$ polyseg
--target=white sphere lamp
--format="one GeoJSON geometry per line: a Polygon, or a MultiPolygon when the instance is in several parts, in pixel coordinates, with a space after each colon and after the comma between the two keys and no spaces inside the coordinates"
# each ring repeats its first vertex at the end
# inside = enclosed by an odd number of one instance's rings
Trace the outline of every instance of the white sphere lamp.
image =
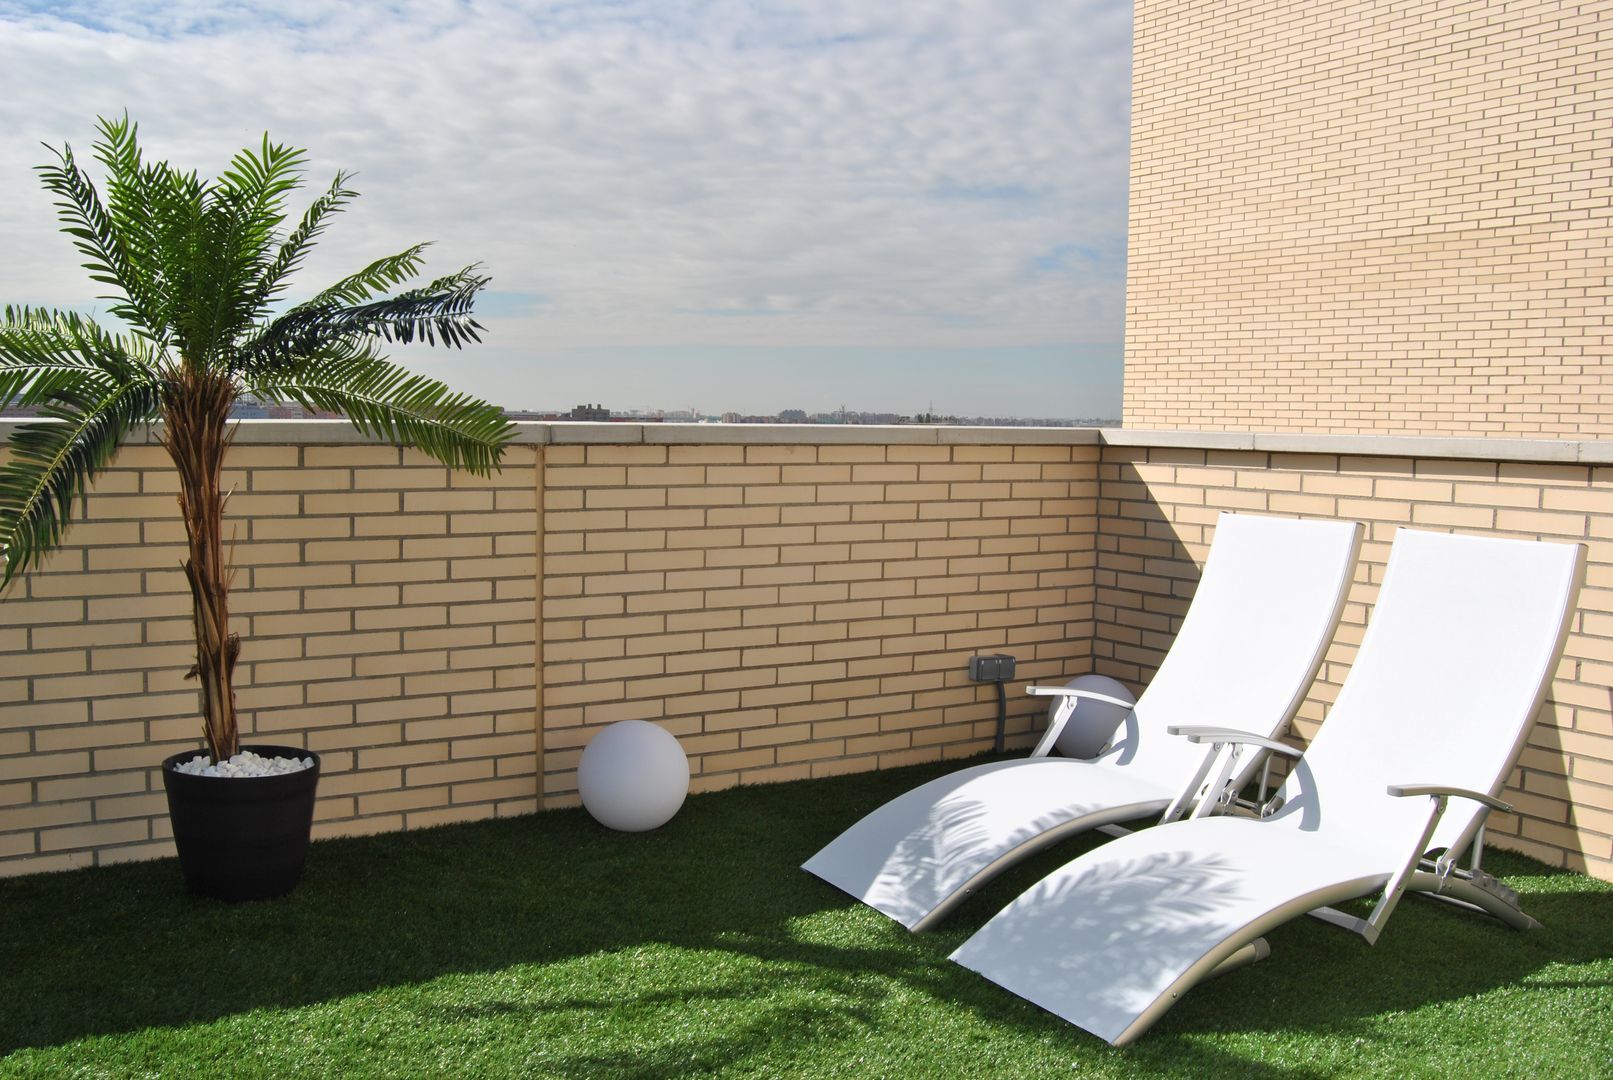
{"type": "MultiPolygon", "coordinates": [[[[1078,701],[1075,710],[1054,744],[1060,756],[1090,759],[1096,756],[1130,710],[1105,702],[1087,699],[1078,701]]],[[[1103,675],[1089,674],[1074,678],[1066,684],[1067,688],[1090,691],[1134,703],[1136,698],[1122,682],[1103,675]]],[[[1048,715],[1050,724],[1061,701],[1056,698],[1050,706],[1048,715]]]]}
{"type": "Polygon", "coordinates": [[[601,824],[616,830],[635,832],[652,830],[668,822],[682,806],[688,791],[690,772],[687,756],[674,736],[656,724],[640,720],[624,720],[606,726],[591,739],[580,757],[577,774],[578,788],[584,807],[601,824]]]}

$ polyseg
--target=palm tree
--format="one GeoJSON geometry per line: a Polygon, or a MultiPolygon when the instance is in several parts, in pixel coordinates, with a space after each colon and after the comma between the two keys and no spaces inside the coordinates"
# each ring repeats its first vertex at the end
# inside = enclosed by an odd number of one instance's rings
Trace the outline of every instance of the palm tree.
{"type": "Polygon", "coordinates": [[[205,740],[215,762],[235,755],[239,742],[232,679],[241,641],[229,628],[229,571],[222,544],[222,466],[234,432],[227,419],[241,395],[341,413],[365,434],[420,449],[449,466],[483,474],[497,467],[514,431],[499,408],[399,368],[378,352],[382,343],[422,341],[456,347],[479,339],[472,302],[487,280],[475,266],[387,296],[418,273],[425,244],[380,259],[298,305],[282,304],[287,282],[332,217],[356,197],[342,172],[287,232],[286,196],[302,186],[303,151],[269,142],[236,154],[225,174],[212,182],[142,158],[135,124],[122,120],[100,119],[94,153],[107,174],[105,202],[67,145],[38,173],[93,280],[110,287],[108,311],[127,327],[116,333],[74,313],[6,306],[0,328],[0,404],[34,405],[46,420],[18,427],[0,470],[0,590],[60,543],[75,501],[110,463],[130,430],[161,420],[160,438],[179,473],[179,502],[190,550],[184,567],[192,595],[197,657],[189,675],[199,680],[205,740]]]}

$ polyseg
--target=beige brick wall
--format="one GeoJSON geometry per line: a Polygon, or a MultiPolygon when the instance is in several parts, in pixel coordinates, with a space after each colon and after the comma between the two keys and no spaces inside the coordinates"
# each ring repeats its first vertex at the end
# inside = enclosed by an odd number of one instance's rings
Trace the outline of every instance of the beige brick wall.
{"type": "Polygon", "coordinates": [[[1136,5],[1125,398],[1126,427],[1568,437],[1613,436],[1613,286],[1606,255],[1613,238],[1613,66],[1613,2],[1422,0],[1239,0],[1219,4],[1140,0],[1136,5]]]}
{"type": "Polygon", "coordinates": [[[1295,726],[1301,745],[1323,721],[1360,642],[1395,530],[1398,526],[1585,543],[1590,551],[1588,575],[1562,663],[1503,797],[1518,807],[1518,815],[1491,815],[1489,842],[1613,881],[1613,588],[1613,467],[1501,461],[1109,445],[1102,457],[1097,578],[1097,670],[1134,683],[1152,674],[1180,623],[1208,549],[1216,516],[1224,510],[1363,521],[1368,531],[1343,624],[1295,726]]]}
{"type": "Polygon", "coordinates": [[[996,724],[996,692],[966,679],[967,659],[976,652],[1009,651],[1020,661],[1009,704],[1015,742],[1025,743],[1044,712],[1021,693],[1030,679],[1062,679],[1089,667],[1097,449],[1096,445],[556,445],[544,449],[544,761],[546,806],[575,802],[575,762],[598,726],[626,718],[652,719],[677,735],[690,757],[694,790],[801,778],[973,754],[989,748],[996,724]]]}
{"type": "MultiPolygon", "coordinates": [[[[387,830],[526,811],[536,808],[534,684],[536,498],[533,447],[515,447],[505,471],[488,481],[450,471],[421,455],[372,445],[238,445],[230,452],[228,528],[234,537],[233,625],[245,642],[236,685],[247,739],[314,748],[323,758],[315,836],[387,830]]],[[[189,595],[181,570],[184,546],[171,466],[159,446],[125,447],[46,569],[21,580],[0,606],[0,874],[163,855],[172,851],[158,762],[168,754],[201,745],[196,690],[182,678],[194,658],[189,595]]]]}
{"type": "MultiPolygon", "coordinates": [[[[996,718],[995,692],[963,678],[969,654],[1007,648],[1022,660],[1010,710],[1015,744],[1027,742],[1043,709],[1018,693],[1030,678],[1057,678],[1089,667],[1098,447],[1095,432],[1018,436],[1027,446],[966,434],[943,446],[935,429],[893,436],[890,444],[826,444],[617,445],[640,429],[567,430],[598,445],[514,447],[503,472],[489,481],[454,473],[415,453],[365,444],[261,443],[278,433],[262,427],[231,451],[229,524],[237,540],[232,611],[245,642],[237,689],[248,738],[310,747],[324,756],[315,836],[387,831],[575,803],[574,765],[587,738],[605,722],[635,716],[662,722],[689,751],[696,790],[971,754],[989,746],[996,718]],[[539,581],[547,598],[539,642],[539,581]]],[[[63,549],[0,604],[0,873],[27,872],[171,854],[159,760],[199,744],[196,692],[181,678],[194,656],[171,466],[158,446],[132,445],[97,485],[63,549]]],[[[533,424],[526,434],[543,444],[550,430],[533,424]]]]}
{"type": "MultiPolygon", "coordinates": [[[[296,438],[263,427],[232,453],[230,518],[239,540],[234,610],[246,642],[239,689],[247,729],[258,739],[310,746],[325,756],[316,827],[318,836],[399,829],[573,804],[579,752],[600,725],[635,716],[665,725],[689,752],[696,791],[961,756],[987,749],[995,724],[995,693],[965,679],[969,654],[1005,650],[1021,659],[1010,697],[1011,743],[1026,746],[1046,711],[1021,689],[1096,669],[1140,684],[1158,663],[1189,600],[1219,509],[1361,519],[1371,527],[1355,597],[1298,728],[1313,733],[1347,668],[1396,524],[1585,541],[1592,551],[1589,578],[1563,666],[1509,793],[1522,814],[1496,822],[1497,842],[1613,880],[1613,453],[1594,443],[1469,442],[1137,433],[897,430],[887,433],[528,426],[503,473],[489,481],[453,474],[417,454],[362,444],[333,444],[295,424],[296,438]]],[[[0,605],[0,875],[148,857],[171,852],[158,761],[200,742],[194,689],[180,679],[192,656],[179,520],[162,450],[127,447],[51,564],[0,605]]]]}

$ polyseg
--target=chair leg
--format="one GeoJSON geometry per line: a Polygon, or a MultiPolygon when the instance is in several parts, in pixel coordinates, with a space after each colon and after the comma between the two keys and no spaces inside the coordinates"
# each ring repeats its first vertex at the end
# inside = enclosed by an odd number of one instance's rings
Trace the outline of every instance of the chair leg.
{"type": "Polygon", "coordinates": [[[1213,978],[1260,961],[1268,957],[1271,951],[1269,944],[1264,937],[1258,937],[1231,954],[1221,961],[1205,978],[1213,978]]]}
{"type": "Polygon", "coordinates": [[[1426,893],[1432,897],[1489,914],[1517,930],[1541,929],[1542,924],[1522,910],[1516,892],[1491,875],[1480,870],[1464,870],[1456,869],[1442,879],[1438,874],[1419,870],[1408,885],[1408,890],[1426,893]]]}

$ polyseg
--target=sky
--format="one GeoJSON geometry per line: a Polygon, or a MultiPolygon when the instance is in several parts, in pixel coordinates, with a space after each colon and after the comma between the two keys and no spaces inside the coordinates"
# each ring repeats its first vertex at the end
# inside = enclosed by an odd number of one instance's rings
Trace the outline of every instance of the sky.
{"type": "Polygon", "coordinates": [[[291,287],[305,296],[383,254],[429,239],[428,275],[480,262],[493,281],[477,306],[485,341],[461,352],[413,347],[392,354],[414,369],[510,408],[608,407],[772,414],[786,408],[1074,418],[1119,416],[1123,327],[1131,19],[1129,0],[539,0],[360,0],[0,2],[0,302],[104,311],[32,170],[66,142],[88,163],[97,115],[131,115],[149,157],[215,176],[237,149],[270,138],[309,150],[307,186],[293,197],[296,214],[344,168],[362,195],[326,233],[291,287]]]}

